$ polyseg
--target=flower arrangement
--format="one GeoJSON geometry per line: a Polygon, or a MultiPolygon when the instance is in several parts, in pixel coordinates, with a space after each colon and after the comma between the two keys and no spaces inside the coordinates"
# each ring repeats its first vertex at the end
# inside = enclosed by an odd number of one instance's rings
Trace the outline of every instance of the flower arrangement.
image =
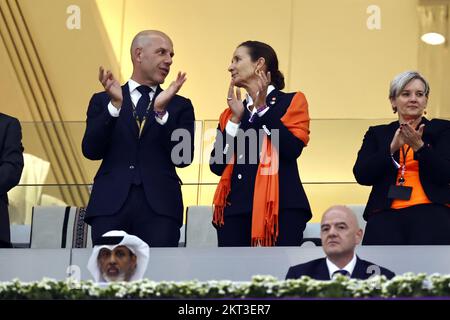
{"type": "Polygon", "coordinates": [[[435,274],[431,275],[407,273],[388,280],[383,276],[374,276],[367,280],[350,279],[344,276],[339,276],[330,281],[318,281],[305,276],[300,279],[281,281],[271,276],[254,276],[250,282],[216,281],[201,282],[196,280],[181,282],[156,282],[146,279],[140,281],[105,284],[96,284],[91,281],[77,281],[69,279],[65,281],[58,281],[46,278],[36,282],[22,282],[16,279],[10,282],[0,282],[0,299],[157,299],[178,298],[182,299],[225,298],[272,298],[276,299],[289,298],[393,298],[416,297],[450,297],[450,275],[443,275],[435,274]]]}

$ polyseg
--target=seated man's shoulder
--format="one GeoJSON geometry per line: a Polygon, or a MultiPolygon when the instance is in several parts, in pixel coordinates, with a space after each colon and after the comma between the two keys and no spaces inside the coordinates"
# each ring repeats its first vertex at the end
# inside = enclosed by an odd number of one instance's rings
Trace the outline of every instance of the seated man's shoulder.
{"type": "Polygon", "coordinates": [[[296,265],[290,267],[286,276],[286,279],[296,279],[301,277],[302,276],[308,276],[313,277],[313,275],[317,272],[317,268],[322,264],[325,263],[325,258],[320,258],[308,262],[296,265]]]}
{"type": "Polygon", "coordinates": [[[360,259],[361,263],[363,264],[366,269],[368,274],[373,275],[377,275],[377,274],[386,276],[389,280],[395,276],[395,273],[390,270],[375,263],[365,260],[360,259]]]}

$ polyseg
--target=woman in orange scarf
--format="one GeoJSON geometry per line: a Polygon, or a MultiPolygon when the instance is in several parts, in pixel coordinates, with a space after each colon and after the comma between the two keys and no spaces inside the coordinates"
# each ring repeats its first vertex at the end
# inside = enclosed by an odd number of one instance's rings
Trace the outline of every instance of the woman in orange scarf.
{"type": "Polygon", "coordinates": [[[211,156],[210,167],[213,172],[221,177],[214,196],[214,213],[213,222],[217,230],[219,246],[274,246],[292,246],[301,244],[303,231],[311,216],[311,210],[300,180],[297,164],[297,159],[309,140],[309,125],[308,104],[302,92],[285,93],[281,91],[284,87],[284,78],[278,67],[278,61],[275,51],[267,44],[256,41],[247,41],[237,46],[228,70],[232,77],[227,98],[228,108],[221,114],[215,144],[211,156]],[[245,99],[241,99],[241,87],[247,91],[245,99]]]}

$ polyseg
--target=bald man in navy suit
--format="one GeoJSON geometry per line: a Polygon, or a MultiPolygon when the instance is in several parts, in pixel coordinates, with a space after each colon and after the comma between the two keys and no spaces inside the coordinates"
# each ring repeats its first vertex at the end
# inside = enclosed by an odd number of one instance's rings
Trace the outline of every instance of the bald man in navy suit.
{"type": "Polygon", "coordinates": [[[363,260],[356,256],[355,251],[355,247],[361,242],[363,235],[363,230],[359,227],[357,219],[354,213],[347,206],[333,206],[324,213],[321,223],[321,236],[322,244],[326,257],[318,259],[302,264],[290,267],[286,275],[286,279],[296,279],[306,275],[317,280],[331,280],[337,273],[358,279],[367,279],[373,275],[383,275],[390,279],[396,275],[393,272],[368,261],[363,260]]]}
{"type": "Polygon", "coordinates": [[[94,244],[105,233],[111,230],[121,230],[138,237],[153,247],[178,247],[181,226],[183,222],[183,206],[181,188],[181,181],[176,172],[176,167],[184,167],[192,163],[194,135],[194,110],[190,100],[177,94],[186,79],[186,73],[179,73],[176,79],[164,91],[160,86],[165,80],[170,70],[174,53],[172,40],[163,32],[155,30],[146,30],[138,33],[134,38],[131,45],[131,58],[133,65],[133,72],[128,82],[122,87],[111,72],[100,68],[99,79],[104,88],[103,92],[94,94],[90,101],[87,113],[87,124],[82,144],[83,155],[92,160],[103,160],[95,177],[90,200],[87,208],[85,221],[92,226],[92,236],[94,244]]]}

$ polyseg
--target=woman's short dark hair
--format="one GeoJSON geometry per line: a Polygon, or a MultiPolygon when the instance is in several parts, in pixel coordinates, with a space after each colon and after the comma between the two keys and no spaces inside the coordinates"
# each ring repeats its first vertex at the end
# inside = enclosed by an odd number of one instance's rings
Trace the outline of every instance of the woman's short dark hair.
{"type": "Polygon", "coordinates": [[[249,41],[242,42],[238,47],[244,47],[248,48],[249,54],[251,58],[255,63],[260,57],[264,58],[267,67],[267,71],[270,71],[271,75],[271,84],[278,89],[281,90],[285,87],[284,75],[280,72],[278,64],[278,59],[276,54],[273,48],[269,45],[265,43],[257,41],[249,41]]]}

